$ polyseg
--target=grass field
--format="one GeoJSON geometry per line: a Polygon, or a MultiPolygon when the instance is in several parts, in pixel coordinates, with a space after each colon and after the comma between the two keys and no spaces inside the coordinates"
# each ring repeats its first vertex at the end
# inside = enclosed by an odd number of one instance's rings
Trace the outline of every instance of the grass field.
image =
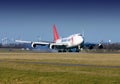
{"type": "Polygon", "coordinates": [[[5,53],[0,53],[0,84],[120,84],[120,54],[99,54],[75,53],[26,53],[21,53],[3,52],[5,53]],[[78,64],[89,65],[91,66],[81,66],[77,65],[78,64]],[[110,66],[119,66],[117,67],[108,67],[110,66]],[[75,66],[71,64],[76,64],[76,65],[75,66]],[[105,66],[106,67],[101,67],[101,66],[105,66]]]}

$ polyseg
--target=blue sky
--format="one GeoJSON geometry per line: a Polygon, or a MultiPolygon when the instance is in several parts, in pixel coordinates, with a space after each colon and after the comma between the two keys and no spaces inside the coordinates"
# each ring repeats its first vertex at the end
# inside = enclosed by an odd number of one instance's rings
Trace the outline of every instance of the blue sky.
{"type": "Polygon", "coordinates": [[[0,3],[0,39],[6,36],[11,39],[13,38],[18,39],[20,38],[24,40],[29,40],[36,41],[39,37],[43,40],[48,40],[53,41],[53,35],[52,28],[55,23],[60,37],[65,37],[71,35],[69,34],[80,33],[85,32],[85,41],[88,42],[99,42],[102,40],[106,42],[109,40],[112,40],[112,42],[120,42],[120,36],[119,38],[120,32],[120,1],[118,0],[1,0],[0,3]]]}

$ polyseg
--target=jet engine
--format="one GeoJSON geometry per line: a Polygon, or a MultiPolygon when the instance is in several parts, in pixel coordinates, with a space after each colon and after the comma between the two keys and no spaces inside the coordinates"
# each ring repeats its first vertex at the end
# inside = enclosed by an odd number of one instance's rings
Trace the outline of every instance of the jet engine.
{"type": "Polygon", "coordinates": [[[51,49],[55,49],[55,45],[54,44],[50,44],[49,47],[51,49]]]}
{"type": "Polygon", "coordinates": [[[37,45],[33,42],[31,45],[32,48],[35,48],[36,46],[37,45]]]}

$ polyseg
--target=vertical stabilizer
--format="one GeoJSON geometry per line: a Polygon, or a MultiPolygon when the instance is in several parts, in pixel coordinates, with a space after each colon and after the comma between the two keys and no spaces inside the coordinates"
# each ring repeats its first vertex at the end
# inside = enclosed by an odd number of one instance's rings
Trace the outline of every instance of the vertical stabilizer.
{"type": "Polygon", "coordinates": [[[59,36],[55,25],[54,23],[53,30],[54,38],[54,42],[57,42],[55,41],[59,39],[59,36]]]}

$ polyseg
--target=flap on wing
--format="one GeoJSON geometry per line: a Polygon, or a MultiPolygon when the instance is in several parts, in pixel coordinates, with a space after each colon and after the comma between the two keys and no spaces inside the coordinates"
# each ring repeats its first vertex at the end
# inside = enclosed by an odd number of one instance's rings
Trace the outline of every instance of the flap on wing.
{"type": "Polygon", "coordinates": [[[51,45],[62,46],[67,46],[69,44],[65,43],[54,43],[51,45]]]}
{"type": "Polygon", "coordinates": [[[33,43],[30,41],[25,41],[19,40],[15,40],[15,42],[22,43],[33,43]]]}
{"type": "Polygon", "coordinates": [[[29,43],[37,45],[49,45],[50,43],[51,42],[46,42],[42,41],[38,42],[26,41],[20,40],[16,40],[16,42],[23,43],[29,43]]]}
{"type": "Polygon", "coordinates": [[[34,44],[39,45],[49,45],[51,43],[47,42],[33,42],[34,44]]]}

